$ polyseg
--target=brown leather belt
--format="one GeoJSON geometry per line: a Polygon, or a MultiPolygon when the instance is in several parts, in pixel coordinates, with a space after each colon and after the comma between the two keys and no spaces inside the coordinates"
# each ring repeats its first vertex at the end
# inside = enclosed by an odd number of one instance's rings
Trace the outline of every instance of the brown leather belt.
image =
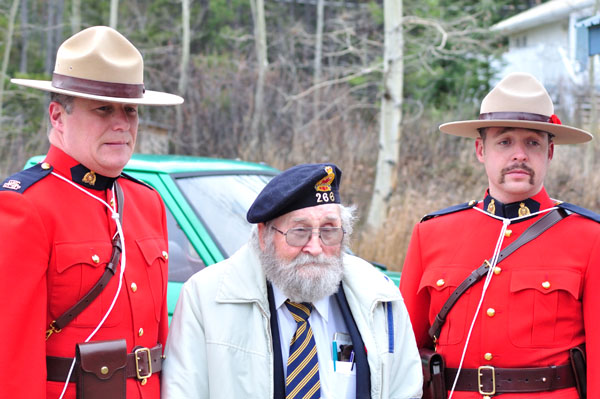
{"type": "MultiPolygon", "coordinates": [[[[159,344],[153,348],[136,347],[133,352],[127,355],[127,361],[126,374],[127,378],[135,378],[140,380],[144,380],[154,373],[162,370],[162,345],[159,344]]],[[[46,356],[47,372],[47,381],[65,381],[74,358],[69,358],[46,356]]],[[[79,368],[76,364],[68,382],[76,382],[79,368]]]]}
{"type": "MultiPolygon", "coordinates": [[[[478,392],[483,395],[492,395],[504,393],[521,393],[550,391],[572,387],[576,385],[575,378],[571,366],[567,365],[533,368],[497,368],[490,366],[482,366],[477,369],[461,369],[459,378],[455,387],[455,391],[467,391],[478,392]]],[[[453,385],[458,369],[452,368],[446,368],[446,386],[450,389],[453,385]]]]}

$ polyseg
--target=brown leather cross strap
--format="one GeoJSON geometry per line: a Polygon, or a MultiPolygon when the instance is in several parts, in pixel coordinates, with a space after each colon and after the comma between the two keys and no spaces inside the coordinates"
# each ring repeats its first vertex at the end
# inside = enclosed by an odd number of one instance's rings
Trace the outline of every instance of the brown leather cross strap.
{"type": "MultiPolygon", "coordinates": [[[[483,366],[476,369],[461,369],[455,389],[457,391],[465,391],[478,392],[483,395],[490,395],[506,393],[519,393],[552,391],[571,387],[575,387],[575,378],[571,366],[567,365],[533,368],[497,368],[490,366],[483,366]]],[[[458,371],[456,368],[446,368],[445,380],[447,387],[452,387],[458,371]]]]}
{"type": "MultiPolygon", "coordinates": [[[[437,315],[433,323],[428,332],[435,343],[440,335],[442,327],[449,312],[466,290],[472,286],[487,274],[490,263],[486,260],[479,268],[475,270],[454,290],[437,315]]],[[[564,209],[560,208],[548,213],[526,229],[515,241],[502,250],[499,254],[496,264],[507,258],[512,253],[523,245],[537,237],[545,231],[568,215],[564,209]]]]}
{"type": "MultiPolygon", "coordinates": [[[[162,367],[162,344],[156,344],[158,345],[150,349],[141,347],[135,348],[132,353],[127,354],[127,367],[126,374],[127,378],[134,378],[142,380],[152,374],[161,371],[162,367]]],[[[74,358],[69,358],[46,356],[47,374],[47,380],[52,381],[65,382],[74,358]]],[[[79,367],[76,365],[68,382],[76,382],[77,380],[79,367]]]]}
{"type": "MultiPolygon", "coordinates": [[[[94,286],[76,303],[55,320],[51,322],[49,328],[46,332],[46,341],[54,332],[59,332],[84,310],[97,298],[107,285],[114,274],[119,263],[120,256],[122,251],[120,237],[118,232],[112,240],[113,248],[111,258],[105,269],[104,273],[94,286]]],[[[117,202],[120,221],[122,221],[122,215],[123,193],[122,189],[116,180],[115,183],[115,190],[117,198],[117,202]]]]}

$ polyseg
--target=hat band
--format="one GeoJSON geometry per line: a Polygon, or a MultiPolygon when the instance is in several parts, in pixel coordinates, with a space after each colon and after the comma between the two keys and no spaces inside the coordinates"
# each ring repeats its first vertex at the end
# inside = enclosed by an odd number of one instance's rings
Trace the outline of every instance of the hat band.
{"type": "Polygon", "coordinates": [[[551,117],[539,114],[523,112],[491,112],[489,113],[484,113],[480,114],[479,119],[482,120],[519,120],[541,122],[551,123],[551,117]]]}
{"type": "Polygon", "coordinates": [[[106,82],[79,78],[53,73],[52,86],[59,89],[68,90],[82,93],[109,97],[126,98],[143,98],[144,89],[144,84],[129,84],[106,82]]]}

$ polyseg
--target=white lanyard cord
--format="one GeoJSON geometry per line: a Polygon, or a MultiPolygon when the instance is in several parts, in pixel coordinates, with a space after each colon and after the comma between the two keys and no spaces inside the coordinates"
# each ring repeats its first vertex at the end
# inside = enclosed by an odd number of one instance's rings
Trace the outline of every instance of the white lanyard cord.
{"type": "Polygon", "coordinates": [[[485,278],[480,299],[470,326],[466,340],[463,349],[460,362],[458,368],[448,399],[452,399],[455,388],[460,375],[474,326],[478,316],[486,294],[489,285],[494,274],[493,272],[498,261],[507,228],[512,222],[531,217],[557,209],[557,206],[526,215],[513,218],[504,218],[490,214],[476,206],[472,209],[474,209],[486,215],[502,221],[502,227],[490,262],[488,271],[485,278]]]}
{"type": "MultiPolygon", "coordinates": [[[[124,236],[122,227],[116,207],[117,205],[115,199],[115,188],[113,182],[113,188],[111,189],[112,199],[114,206],[111,207],[107,202],[95,196],[66,178],[54,172],[50,172],[55,176],[63,180],[87,195],[105,205],[111,212],[112,219],[115,220],[117,231],[120,240],[121,248],[121,266],[119,276],[119,281],[118,286],[112,301],[108,309],[98,324],[89,336],[85,340],[84,342],[88,342],[97,332],[102,326],[107,318],[110,314],[117,300],[122,287],[123,276],[126,266],[126,249],[124,241],[124,236]]],[[[76,357],[74,357],[61,394],[59,399],[62,399],[66,391],[76,361],[76,357]]],[[[121,211],[123,211],[123,204],[119,204],[121,207],[121,211]]]]}

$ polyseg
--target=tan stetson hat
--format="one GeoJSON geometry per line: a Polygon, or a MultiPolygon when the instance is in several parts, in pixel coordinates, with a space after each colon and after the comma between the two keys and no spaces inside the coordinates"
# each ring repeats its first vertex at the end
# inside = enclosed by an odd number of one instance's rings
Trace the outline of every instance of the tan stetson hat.
{"type": "Polygon", "coordinates": [[[534,76],[526,73],[511,73],[501,80],[483,100],[481,106],[479,120],[461,121],[445,123],[438,128],[443,132],[454,135],[472,138],[480,137],[477,129],[487,127],[512,127],[544,131],[553,134],[555,144],[573,144],[586,142],[592,140],[592,135],[584,130],[563,125],[554,113],[554,107],[551,99],[544,87],[534,76]]]}
{"type": "Polygon", "coordinates": [[[114,29],[104,26],[95,26],[83,30],[66,40],[58,49],[52,81],[47,81],[23,79],[11,79],[11,83],[43,90],[78,97],[120,103],[150,105],[174,105],[183,103],[183,97],[167,93],[145,90],[143,80],[143,60],[141,54],[131,42],[114,29]]]}

